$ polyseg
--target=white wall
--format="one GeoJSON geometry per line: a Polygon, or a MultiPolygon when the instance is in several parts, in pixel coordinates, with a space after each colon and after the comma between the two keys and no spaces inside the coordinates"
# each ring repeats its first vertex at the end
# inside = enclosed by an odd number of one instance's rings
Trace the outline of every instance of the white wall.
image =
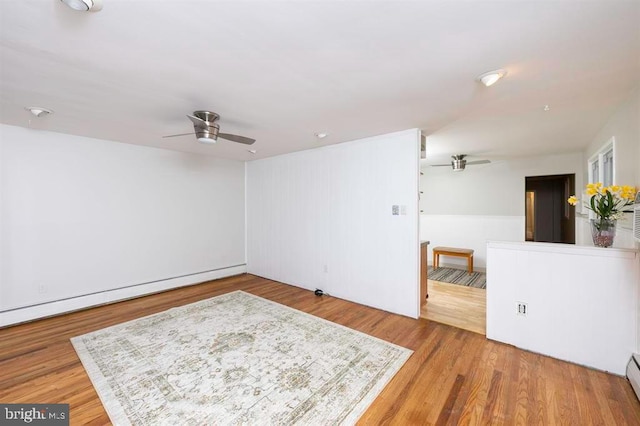
{"type": "MultiPolygon", "coordinates": [[[[474,249],[474,271],[486,271],[486,243],[490,240],[517,241],[524,241],[524,233],[525,221],[524,216],[484,216],[462,215],[421,215],[420,235],[430,241],[428,260],[432,263],[432,249],[437,246],[444,246],[474,249]]],[[[439,260],[440,266],[446,266],[467,269],[467,258],[462,258],[446,256],[441,256],[439,260]]]]}
{"type": "MultiPolygon", "coordinates": [[[[634,185],[640,188],[640,88],[636,88],[629,96],[626,101],[621,104],[606,124],[593,139],[585,151],[584,174],[586,182],[588,177],[587,170],[587,161],[613,138],[615,142],[614,162],[615,166],[615,183],[621,185],[634,185]]],[[[632,231],[632,214],[626,214],[624,220],[618,221],[617,235],[614,243],[614,247],[628,248],[640,246],[634,241],[632,231]]],[[[583,243],[589,243],[590,239],[588,218],[582,217],[578,225],[582,228],[584,238],[583,243]]]]}
{"type": "Polygon", "coordinates": [[[627,249],[602,248],[540,243],[514,243],[490,242],[488,249],[487,323],[487,337],[525,349],[622,375],[632,354],[638,347],[637,318],[640,281],[639,252],[627,249]],[[527,316],[517,315],[517,302],[528,303],[527,316]]]}
{"type": "Polygon", "coordinates": [[[245,258],[244,197],[244,163],[127,144],[0,125],[0,312],[0,325],[116,299],[205,280],[244,271],[245,258]]]}
{"type": "Polygon", "coordinates": [[[413,317],[419,317],[418,296],[419,241],[418,236],[418,194],[419,130],[410,130],[251,162],[247,166],[247,223],[248,241],[247,268],[250,273],[309,289],[321,288],[331,295],[389,311],[413,317]],[[393,204],[406,206],[406,215],[392,216],[393,204]]]}
{"type": "MultiPolygon", "coordinates": [[[[622,103],[606,124],[593,139],[585,151],[585,158],[588,159],[613,137],[615,141],[615,183],[623,185],[634,185],[640,189],[640,87],[632,91],[626,101],[622,103]]],[[[627,214],[624,221],[619,221],[614,247],[631,247],[640,248],[640,243],[633,238],[631,214],[627,214]]],[[[583,217],[581,227],[588,239],[589,225],[587,219],[583,217]]],[[[640,353],[640,308],[637,321],[638,327],[638,347],[636,351],[640,353]]]]}
{"type": "MultiPolygon", "coordinates": [[[[576,189],[582,188],[583,178],[583,153],[568,154],[497,161],[484,165],[468,166],[464,172],[453,172],[451,168],[422,166],[421,189],[423,193],[420,200],[421,216],[420,237],[431,241],[430,249],[437,246],[450,246],[474,249],[474,262],[480,271],[486,267],[486,240],[525,241],[525,177],[564,174],[576,174],[576,189]]],[[[466,259],[445,257],[440,260],[449,265],[462,267],[466,266],[466,259]]],[[[429,261],[432,262],[432,250],[429,251],[429,261]]]]}
{"type": "Polygon", "coordinates": [[[585,161],[583,166],[586,180],[587,174],[587,160],[602,148],[611,138],[615,138],[615,151],[614,155],[615,169],[615,183],[621,185],[633,185],[640,186],[640,88],[636,88],[629,96],[626,101],[621,104],[607,123],[592,140],[585,151],[585,161]]]}

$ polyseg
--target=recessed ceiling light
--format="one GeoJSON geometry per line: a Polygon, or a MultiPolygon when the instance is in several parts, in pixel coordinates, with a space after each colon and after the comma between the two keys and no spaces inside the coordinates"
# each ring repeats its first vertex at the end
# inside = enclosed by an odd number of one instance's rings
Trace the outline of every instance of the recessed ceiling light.
{"type": "Polygon", "coordinates": [[[90,11],[95,12],[101,10],[103,6],[102,0],[60,0],[72,9],[79,11],[90,11]]]}
{"type": "Polygon", "coordinates": [[[36,117],[41,117],[53,113],[53,111],[42,107],[26,107],[24,108],[36,117]]]}
{"type": "Polygon", "coordinates": [[[322,139],[328,136],[328,134],[326,133],[315,133],[315,135],[318,139],[322,139]]]}
{"type": "Polygon", "coordinates": [[[257,150],[250,149],[248,150],[247,151],[252,154],[256,154],[257,152],[257,150]]]}
{"type": "Polygon", "coordinates": [[[503,69],[498,70],[490,71],[483,74],[477,77],[478,82],[479,81],[487,87],[488,87],[494,84],[499,80],[504,77],[507,73],[507,71],[503,69]]]}

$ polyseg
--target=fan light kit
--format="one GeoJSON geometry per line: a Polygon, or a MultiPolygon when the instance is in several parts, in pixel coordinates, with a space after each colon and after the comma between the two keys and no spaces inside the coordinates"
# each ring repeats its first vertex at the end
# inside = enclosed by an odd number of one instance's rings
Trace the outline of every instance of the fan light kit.
{"type": "Polygon", "coordinates": [[[103,5],[101,0],[60,0],[72,9],[78,11],[87,11],[96,12],[102,10],[103,5]]]}
{"type": "Polygon", "coordinates": [[[478,160],[469,162],[464,158],[468,155],[461,154],[459,155],[451,155],[452,161],[448,164],[436,164],[431,166],[438,167],[451,166],[453,170],[457,172],[465,170],[466,165],[472,165],[487,164],[491,162],[490,160],[478,160]]]}
{"type": "Polygon", "coordinates": [[[25,107],[25,110],[29,111],[30,113],[36,117],[42,117],[47,115],[53,113],[53,111],[45,108],[39,107],[25,107]]]}
{"type": "Polygon", "coordinates": [[[485,73],[477,77],[478,82],[479,81],[487,87],[491,86],[506,75],[507,71],[503,69],[498,69],[500,70],[490,71],[485,73]]]}
{"type": "Polygon", "coordinates": [[[211,111],[197,110],[199,111],[194,111],[193,115],[187,115],[193,124],[194,128],[194,132],[190,133],[163,136],[163,138],[174,137],[189,135],[196,135],[197,140],[202,143],[209,144],[216,144],[218,137],[234,142],[249,145],[253,144],[255,140],[247,137],[219,132],[219,125],[217,122],[221,116],[211,111]]]}

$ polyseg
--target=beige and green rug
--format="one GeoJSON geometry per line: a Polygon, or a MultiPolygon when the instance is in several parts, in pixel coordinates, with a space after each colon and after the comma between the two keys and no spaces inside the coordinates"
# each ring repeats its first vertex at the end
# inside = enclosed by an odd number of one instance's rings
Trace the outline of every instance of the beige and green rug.
{"type": "Polygon", "coordinates": [[[119,425],[172,425],[195,424],[222,425],[289,424],[312,425],[354,424],[410,356],[412,351],[296,310],[241,291],[237,291],[76,337],[71,340],[113,423],[119,425]]]}

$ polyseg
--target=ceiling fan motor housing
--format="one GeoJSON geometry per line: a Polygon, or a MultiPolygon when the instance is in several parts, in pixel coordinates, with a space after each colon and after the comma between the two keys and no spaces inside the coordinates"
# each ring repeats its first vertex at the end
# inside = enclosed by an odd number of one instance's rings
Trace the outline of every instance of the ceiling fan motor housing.
{"type": "Polygon", "coordinates": [[[466,160],[453,160],[452,162],[452,166],[454,171],[463,171],[465,168],[466,164],[466,160]]]}
{"type": "Polygon", "coordinates": [[[219,129],[219,125],[215,124],[210,126],[206,128],[195,128],[196,134],[197,139],[204,138],[216,140],[217,140],[219,129]]]}
{"type": "Polygon", "coordinates": [[[217,114],[213,112],[202,110],[197,110],[199,111],[194,111],[193,115],[198,118],[210,124],[212,124],[220,118],[221,117],[217,114]]]}
{"type": "Polygon", "coordinates": [[[219,130],[219,125],[215,122],[220,118],[218,114],[208,111],[194,111],[193,116],[203,121],[205,123],[194,123],[194,129],[198,140],[205,139],[216,141],[218,136],[219,130]]]}
{"type": "Polygon", "coordinates": [[[464,159],[467,155],[455,155],[451,157],[453,159],[451,163],[454,172],[455,171],[463,171],[465,168],[466,164],[466,160],[464,159]]]}

